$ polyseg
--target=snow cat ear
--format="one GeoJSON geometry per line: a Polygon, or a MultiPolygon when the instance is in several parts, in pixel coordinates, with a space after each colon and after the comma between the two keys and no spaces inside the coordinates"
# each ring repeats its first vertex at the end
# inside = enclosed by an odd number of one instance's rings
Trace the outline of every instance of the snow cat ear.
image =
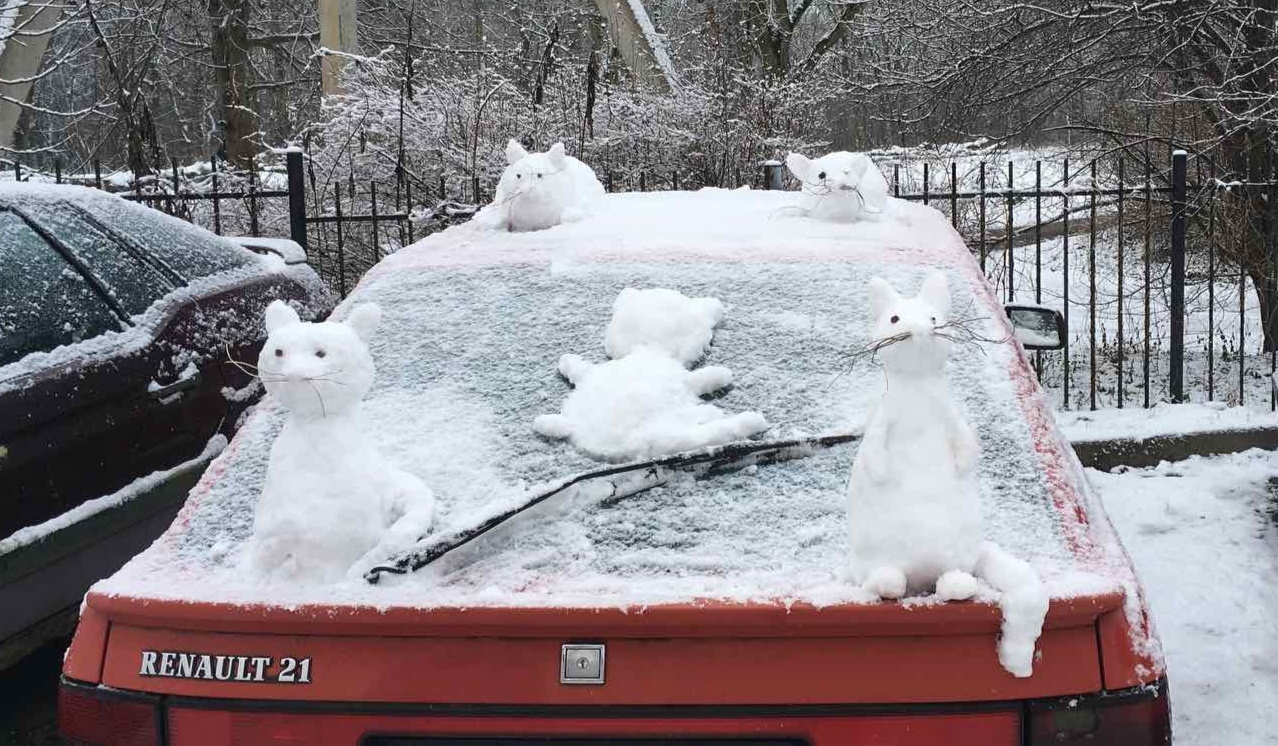
{"type": "Polygon", "coordinates": [[[855,153],[851,161],[851,165],[855,176],[859,179],[865,175],[872,163],[871,159],[867,155],[860,153],[855,153]]]}
{"type": "Polygon", "coordinates": [[[613,306],[613,312],[615,313],[621,308],[632,301],[633,298],[638,295],[640,291],[636,288],[631,287],[627,287],[622,289],[614,301],[613,306]]]}
{"type": "Polygon", "coordinates": [[[362,341],[368,343],[379,324],[382,313],[380,307],[374,303],[363,303],[352,309],[344,323],[351,328],[362,341]]]}
{"type": "Polygon", "coordinates": [[[528,152],[524,148],[518,141],[512,138],[508,142],[505,153],[508,164],[511,165],[528,156],[528,152]]]}
{"type": "Polygon", "coordinates": [[[550,161],[555,167],[562,167],[565,161],[566,154],[562,142],[557,142],[549,149],[548,153],[550,161]]]}
{"type": "Polygon", "coordinates": [[[707,297],[692,299],[706,319],[710,321],[713,325],[717,325],[722,319],[725,311],[723,302],[716,298],[707,297]]]}
{"type": "Polygon", "coordinates": [[[273,334],[276,330],[289,325],[300,323],[300,319],[295,310],[282,300],[277,299],[271,302],[266,309],[264,315],[265,325],[268,335],[273,334]]]}
{"type": "Polygon", "coordinates": [[[947,316],[950,305],[950,296],[947,277],[938,270],[932,270],[926,276],[922,282],[918,296],[936,310],[939,316],[947,316]]]}
{"type": "Polygon", "coordinates": [[[901,300],[900,296],[894,288],[885,280],[875,276],[869,283],[869,297],[872,316],[876,320],[886,312],[888,308],[901,300]]]}
{"type": "Polygon", "coordinates": [[[806,181],[812,161],[800,153],[796,152],[791,152],[786,157],[785,162],[787,167],[794,176],[801,181],[806,181]]]}

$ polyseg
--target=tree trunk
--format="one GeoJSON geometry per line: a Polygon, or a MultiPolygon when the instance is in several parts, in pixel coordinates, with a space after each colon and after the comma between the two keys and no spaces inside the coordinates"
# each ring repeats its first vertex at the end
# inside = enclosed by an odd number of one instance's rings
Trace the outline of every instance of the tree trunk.
{"type": "Polygon", "coordinates": [[[252,139],[256,131],[249,93],[249,24],[251,12],[251,0],[209,0],[208,8],[211,27],[211,50],[215,68],[217,113],[215,151],[234,167],[243,170],[250,169],[259,150],[258,144],[252,139]]]}
{"type": "Polygon", "coordinates": [[[1241,188],[1234,194],[1217,192],[1215,198],[1230,209],[1230,222],[1224,232],[1231,234],[1225,249],[1228,258],[1243,268],[1253,283],[1260,305],[1260,326],[1264,333],[1264,351],[1269,352],[1278,349],[1278,201],[1275,188],[1259,186],[1274,181],[1276,173],[1275,153],[1264,128],[1254,126],[1239,129],[1224,138],[1220,146],[1223,163],[1227,170],[1249,185],[1241,188]]]}
{"type": "Polygon", "coordinates": [[[1264,352],[1272,352],[1278,349],[1278,283],[1274,279],[1271,272],[1265,272],[1252,268],[1248,268],[1248,275],[1251,279],[1259,300],[1261,328],[1263,334],[1264,352]]]}

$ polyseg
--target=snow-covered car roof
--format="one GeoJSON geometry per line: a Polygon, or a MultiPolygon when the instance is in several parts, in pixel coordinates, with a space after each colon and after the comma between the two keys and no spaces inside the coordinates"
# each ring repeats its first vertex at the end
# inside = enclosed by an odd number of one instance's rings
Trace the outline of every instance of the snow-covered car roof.
{"type": "MultiPolygon", "coordinates": [[[[385,317],[371,344],[378,377],[363,407],[369,434],[389,459],[423,479],[439,498],[439,530],[470,526],[530,494],[602,465],[563,441],[549,441],[533,432],[534,417],[557,410],[570,389],[555,367],[564,352],[603,362],[603,335],[615,297],[625,287],[662,287],[723,300],[727,310],[704,363],[732,368],[735,384],[713,403],[730,412],[758,410],[771,422],[767,441],[857,430],[876,395],[882,373],[869,363],[850,369],[846,353],[866,343],[869,326],[866,284],[876,274],[912,294],[925,270],[937,266],[949,275],[954,309],[986,318],[986,336],[1004,339],[1011,331],[966,248],[939,212],[892,199],[879,223],[824,225],[794,214],[789,193],[708,189],[695,192],[609,195],[592,217],[537,233],[496,233],[465,224],[427,238],[380,263],[334,314],[340,318],[357,302],[376,301],[385,317]]],[[[523,606],[633,607],[702,599],[831,603],[865,600],[839,577],[846,560],[845,487],[856,445],[819,450],[811,456],[698,479],[678,479],[621,501],[588,489],[525,515],[420,570],[371,585],[356,579],[336,587],[256,581],[238,568],[271,447],[284,413],[268,401],[258,409],[196,487],[174,526],[157,543],[96,589],[99,593],[199,601],[430,607],[523,606]]],[[[988,537],[1036,566],[1056,598],[1134,587],[1104,516],[1088,525],[1092,504],[1075,459],[1061,440],[1024,356],[1014,344],[1006,342],[956,349],[948,366],[951,389],[982,441],[979,481],[988,537]]]]}
{"type": "MultiPolygon", "coordinates": [[[[135,351],[147,345],[181,307],[271,274],[284,276],[309,289],[312,296],[327,303],[330,294],[309,266],[289,265],[276,255],[261,256],[225,238],[173,216],[97,189],[70,185],[23,183],[0,183],[0,208],[17,208],[60,238],[75,230],[77,223],[68,222],[67,205],[78,207],[116,232],[151,237],[145,252],[168,264],[182,281],[127,320],[127,324],[74,343],[31,353],[11,363],[0,365],[0,393],[31,385],[36,375],[53,367],[83,363],[135,351]],[[221,252],[208,251],[210,244],[222,248],[221,252]],[[163,252],[152,252],[153,246],[163,246],[163,252]]],[[[17,304],[47,303],[39,287],[17,284],[8,289],[14,294],[0,299],[17,304]]],[[[98,276],[106,260],[100,256],[88,263],[89,270],[98,276]]],[[[4,303],[0,301],[0,335],[5,332],[4,303]]],[[[100,278],[108,292],[115,294],[109,282],[100,278]]],[[[107,251],[115,251],[115,244],[106,244],[107,251]]],[[[121,262],[123,268],[133,264],[121,262]]]]}

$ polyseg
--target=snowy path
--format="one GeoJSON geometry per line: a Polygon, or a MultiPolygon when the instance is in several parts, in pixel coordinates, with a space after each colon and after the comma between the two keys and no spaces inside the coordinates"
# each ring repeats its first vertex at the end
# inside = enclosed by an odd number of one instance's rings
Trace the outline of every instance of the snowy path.
{"type": "Polygon", "coordinates": [[[1247,746],[1278,743],[1271,717],[1278,699],[1278,523],[1278,486],[1278,454],[1254,449],[1246,453],[1190,460],[1121,474],[1088,471],[1140,574],[1168,659],[1176,745],[1181,746],[1247,746]]]}

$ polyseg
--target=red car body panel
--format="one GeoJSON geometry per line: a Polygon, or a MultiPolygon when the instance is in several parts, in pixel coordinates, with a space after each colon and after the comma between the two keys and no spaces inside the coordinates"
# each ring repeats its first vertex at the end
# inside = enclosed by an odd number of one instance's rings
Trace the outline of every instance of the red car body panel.
{"type": "MultiPolygon", "coordinates": [[[[1054,603],[1034,677],[1021,679],[1008,675],[989,652],[1000,623],[998,608],[983,604],[912,607],[850,605],[831,608],[720,605],[660,607],[635,612],[552,609],[386,610],[301,609],[291,613],[266,607],[250,610],[156,601],[139,611],[126,599],[91,597],[90,609],[113,620],[98,683],[117,689],[184,696],[351,702],[426,702],[547,705],[671,705],[891,703],[952,702],[1034,698],[1103,688],[1096,648],[1096,621],[1118,609],[1118,595],[1054,603]],[[226,682],[139,674],[143,651],[210,654],[243,660],[264,655],[273,658],[264,683],[233,680],[253,677],[245,667],[226,682]],[[558,682],[559,645],[567,640],[607,640],[608,686],[567,688],[558,682]],[[310,660],[311,683],[285,686],[270,681],[284,656],[310,660]],[[938,663],[955,675],[934,676],[938,663]],[[424,671],[448,672],[446,676],[421,676],[424,671]]],[[[82,656],[77,638],[71,658],[82,656]]]]}

